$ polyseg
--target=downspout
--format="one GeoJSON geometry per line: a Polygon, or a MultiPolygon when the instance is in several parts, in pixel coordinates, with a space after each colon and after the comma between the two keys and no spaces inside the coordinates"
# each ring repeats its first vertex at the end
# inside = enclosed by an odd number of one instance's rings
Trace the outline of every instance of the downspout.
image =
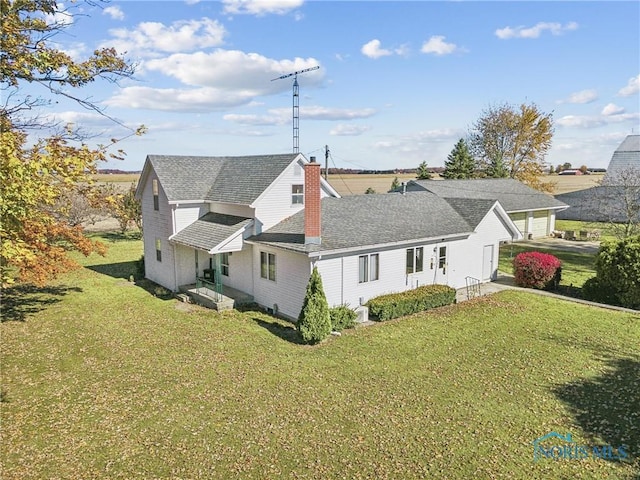
{"type": "Polygon", "coordinates": [[[344,256],[342,256],[341,259],[341,305],[344,305],[344,256]]]}

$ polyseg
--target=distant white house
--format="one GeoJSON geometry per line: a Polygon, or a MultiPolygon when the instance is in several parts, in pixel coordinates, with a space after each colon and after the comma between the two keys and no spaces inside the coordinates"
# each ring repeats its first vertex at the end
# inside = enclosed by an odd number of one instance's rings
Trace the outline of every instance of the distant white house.
{"type": "Polygon", "coordinates": [[[426,191],[342,197],[320,176],[320,165],[298,154],[235,157],[188,157],[151,155],[147,157],[137,193],[142,202],[146,277],[172,291],[185,290],[204,280],[222,292],[239,291],[257,303],[291,319],[298,318],[309,277],[314,266],[318,266],[330,306],[345,304],[355,307],[378,295],[410,289],[420,285],[439,283],[458,288],[465,286],[469,278],[490,282],[497,274],[499,242],[521,239],[522,235],[501,204],[495,199],[444,198],[426,191]]]}
{"type": "Polygon", "coordinates": [[[515,179],[507,178],[490,178],[488,179],[432,180],[417,180],[409,181],[406,187],[408,191],[428,191],[446,199],[489,200],[497,200],[502,205],[525,238],[540,238],[548,236],[555,230],[555,222],[558,212],[567,209],[568,205],[550,195],[536,190],[515,179]]]}

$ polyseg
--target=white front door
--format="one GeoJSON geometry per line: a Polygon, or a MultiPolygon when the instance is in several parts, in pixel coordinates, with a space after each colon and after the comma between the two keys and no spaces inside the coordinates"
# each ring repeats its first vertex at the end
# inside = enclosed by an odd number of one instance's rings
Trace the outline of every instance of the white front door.
{"type": "Polygon", "coordinates": [[[494,269],[494,245],[485,245],[483,249],[483,260],[482,281],[488,281],[493,279],[494,269]]]}
{"type": "Polygon", "coordinates": [[[442,245],[437,245],[436,249],[435,268],[436,266],[435,279],[435,283],[440,284],[446,285],[448,277],[448,248],[446,244],[440,244],[442,245]]]}

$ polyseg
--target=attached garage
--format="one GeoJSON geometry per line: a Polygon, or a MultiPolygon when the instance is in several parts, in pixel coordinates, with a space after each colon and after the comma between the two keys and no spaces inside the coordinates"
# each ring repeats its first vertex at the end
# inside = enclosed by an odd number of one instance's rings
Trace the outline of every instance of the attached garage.
{"type": "Polygon", "coordinates": [[[509,215],[512,220],[520,232],[526,237],[526,222],[527,216],[526,212],[517,212],[515,213],[510,213],[509,215]]]}
{"type": "Polygon", "coordinates": [[[533,211],[533,221],[532,230],[533,238],[540,238],[548,236],[550,232],[548,232],[549,218],[549,214],[548,210],[542,210],[538,211],[533,211]]]}
{"type": "Polygon", "coordinates": [[[408,191],[427,191],[444,198],[457,198],[498,200],[525,238],[543,238],[550,235],[555,226],[556,213],[565,209],[569,206],[550,195],[536,190],[512,178],[486,178],[481,179],[439,180],[410,180],[406,186],[408,191]]]}

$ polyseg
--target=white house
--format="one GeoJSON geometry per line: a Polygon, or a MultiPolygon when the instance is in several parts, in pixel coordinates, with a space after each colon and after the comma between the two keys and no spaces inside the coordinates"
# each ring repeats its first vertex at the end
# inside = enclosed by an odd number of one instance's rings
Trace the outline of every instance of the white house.
{"type": "Polygon", "coordinates": [[[417,180],[408,182],[407,187],[408,191],[428,191],[444,198],[455,198],[497,200],[502,205],[525,238],[537,238],[549,236],[555,229],[555,222],[557,213],[568,208],[566,204],[552,196],[536,190],[514,179],[508,178],[491,179],[426,180],[417,180]]]}
{"type": "Polygon", "coordinates": [[[428,191],[340,197],[320,175],[320,165],[297,154],[247,157],[180,157],[148,156],[137,193],[142,200],[146,276],[151,280],[173,291],[204,281],[212,282],[215,289],[240,291],[262,305],[294,320],[299,314],[310,274],[314,266],[319,267],[329,305],[349,304],[354,307],[377,295],[411,289],[419,285],[439,283],[458,288],[465,286],[468,277],[484,281],[491,281],[497,273],[499,242],[520,239],[521,234],[500,203],[494,200],[444,199],[428,191]]]}

